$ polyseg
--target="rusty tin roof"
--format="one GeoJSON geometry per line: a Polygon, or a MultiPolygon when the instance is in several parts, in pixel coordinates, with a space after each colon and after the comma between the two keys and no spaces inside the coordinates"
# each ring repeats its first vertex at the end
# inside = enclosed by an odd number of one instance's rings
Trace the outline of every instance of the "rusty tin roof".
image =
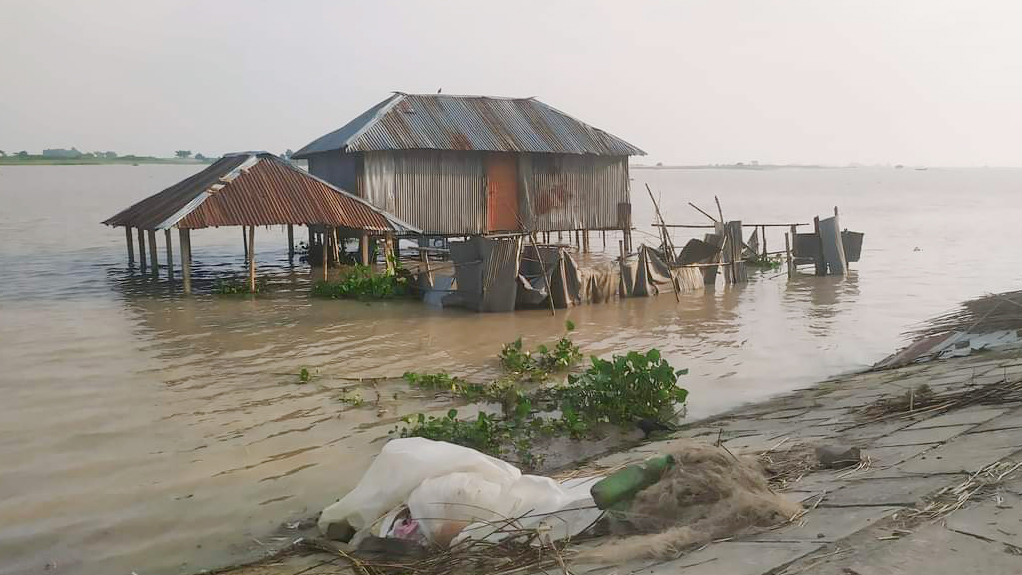
{"type": "Polygon", "coordinates": [[[195,228],[248,225],[314,224],[371,231],[391,231],[399,233],[419,233],[417,229],[361,199],[298,168],[289,162],[267,152],[243,152],[226,155],[198,173],[135,204],[103,222],[107,225],[137,227],[142,229],[195,228]]]}
{"type": "Polygon", "coordinates": [[[313,141],[294,154],[294,158],[305,158],[314,154],[333,151],[354,152],[418,149],[610,155],[616,156],[645,155],[644,151],[613,135],[578,120],[534,98],[506,98],[433,94],[428,95],[396,93],[339,129],[313,141]]]}

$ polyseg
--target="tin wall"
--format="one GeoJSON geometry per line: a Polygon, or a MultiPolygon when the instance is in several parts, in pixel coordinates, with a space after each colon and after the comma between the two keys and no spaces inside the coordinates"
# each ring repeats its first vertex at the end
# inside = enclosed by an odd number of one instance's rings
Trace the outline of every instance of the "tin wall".
{"type": "Polygon", "coordinates": [[[461,152],[415,150],[394,152],[368,152],[364,154],[364,178],[362,184],[365,198],[375,205],[432,235],[468,235],[484,233],[484,167],[482,154],[461,152]]]}
{"type": "Polygon", "coordinates": [[[520,183],[519,188],[520,209],[523,219],[533,231],[549,231],[579,229],[621,229],[626,223],[619,221],[618,203],[629,203],[629,176],[627,156],[610,156],[547,154],[521,154],[518,161],[520,183]]]}

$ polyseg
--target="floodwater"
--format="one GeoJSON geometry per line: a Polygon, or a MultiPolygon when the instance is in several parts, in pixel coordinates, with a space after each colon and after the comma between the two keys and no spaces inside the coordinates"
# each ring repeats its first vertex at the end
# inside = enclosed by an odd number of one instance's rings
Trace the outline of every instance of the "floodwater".
{"type": "MultiPolygon", "coordinates": [[[[243,271],[240,229],[199,230],[192,235],[199,295],[185,299],[174,284],[127,269],[123,232],[98,223],[127,205],[192,173],[193,166],[49,166],[0,169],[0,574],[42,573],[129,574],[189,573],[230,563],[274,542],[281,524],[312,515],[353,486],[400,416],[444,403],[412,395],[397,383],[360,384],[350,378],[396,376],[407,370],[446,370],[478,379],[494,372],[499,345],[522,335],[532,345],[557,338],[569,317],[578,327],[574,339],[591,355],[658,346],[675,367],[688,367],[689,417],[703,416],[806,385],[827,376],[868,366],[898,346],[902,330],[971,296],[1018,287],[1022,266],[1014,232],[1022,216],[1022,169],[929,169],[633,170],[633,199],[637,226],[653,222],[644,182],[661,195],[666,219],[678,223],[706,223],[686,202],[714,211],[713,195],[719,195],[726,218],[755,222],[808,222],[840,205],[843,226],[866,233],[863,257],[847,278],[786,278],[774,272],[755,274],[750,284],[682,295],[640,298],[558,312],[556,320],[545,310],[492,315],[433,309],[411,302],[366,303],[310,300],[308,268],[288,265],[283,231],[258,228],[255,247],[260,274],[269,277],[273,292],[256,298],[209,295],[212,280],[243,271]],[[315,375],[307,385],[296,384],[302,366],[315,375]],[[366,401],[356,408],[340,401],[341,395],[366,401]]],[[[771,250],[784,247],[780,230],[767,236],[771,250]]],[[[608,238],[608,256],[617,255],[617,235],[608,238]]],[[[166,258],[161,234],[158,257],[166,258]]]]}

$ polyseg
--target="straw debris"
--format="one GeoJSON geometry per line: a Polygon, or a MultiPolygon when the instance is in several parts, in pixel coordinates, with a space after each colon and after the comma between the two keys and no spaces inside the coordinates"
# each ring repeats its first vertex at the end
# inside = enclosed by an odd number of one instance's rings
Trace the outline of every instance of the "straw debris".
{"type": "Polygon", "coordinates": [[[677,462],[658,482],[638,493],[626,511],[615,513],[611,527],[613,533],[630,535],[604,544],[580,554],[582,559],[615,562],[641,558],[662,558],[676,555],[691,546],[703,544],[786,522],[801,511],[801,506],[772,491],[760,464],[753,458],[733,456],[722,448],[694,442],[687,442],[671,453],[677,462]]]}

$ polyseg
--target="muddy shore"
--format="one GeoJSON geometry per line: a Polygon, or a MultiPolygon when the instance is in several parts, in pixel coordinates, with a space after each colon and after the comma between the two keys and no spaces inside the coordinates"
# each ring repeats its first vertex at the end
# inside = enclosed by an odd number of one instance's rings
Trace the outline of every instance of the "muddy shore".
{"type": "MultiPolygon", "coordinates": [[[[801,519],[758,534],[715,543],[666,561],[642,561],[626,565],[573,565],[573,573],[725,573],[743,575],[811,573],[865,575],[890,571],[948,573],[967,572],[1018,573],[1022,565],[1022,476],[1015,464],[1022,461],[1022,405],[1017,396],[985,398],[957,405],[906,410],[897,403],[912,389],[946,398],[983,396],[980,391],[1016,386],[1022,378],[1022,347],[883,371],[869,372],[831,378],[811,387],[764,402],[744,406],[723,415],[690,423],[673,435],[595,458],[585,465],[609,468],[668,450],[677,440],[719,441],[733,452],[759,455],[824,444],[861,447],[864,461],[858,466],[841,470],[811,470],[786,482],[782,490],[809,510],[801,519]],[[996,482],[991,477],[1013,468],[996,482]]],[[[238,575],[320,575],[349,572],[350,566],[344,558],[312,550],[300,543],[284,553],[228,572],[238,575]]],[[[294,526],[293,540],[316,535],[304,526],[294,526]]]]}

